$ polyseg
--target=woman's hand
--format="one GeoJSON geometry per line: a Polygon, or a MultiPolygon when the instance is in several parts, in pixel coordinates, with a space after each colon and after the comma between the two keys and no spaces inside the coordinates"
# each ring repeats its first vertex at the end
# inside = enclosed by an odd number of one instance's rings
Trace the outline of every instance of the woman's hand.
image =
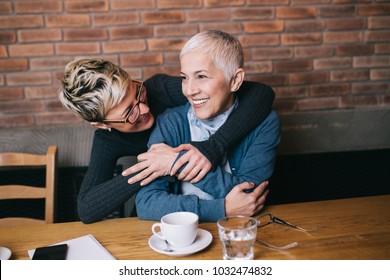
{"type": "Polygon", "coordinates": [[[127,176],[134,173],[141,172],[128,180],[128,183],[131,184],[141,181],[140,185],[143,186],[149,184],[157,178],[163,176],[169,175],[172,166],[179,153],[174,151],[174,149],[168,145],[163,143],[152,145],[148,152],[138,155],[137,159],[138,163],[123,171],[122,174],[123,176],[127,176]]]}
{"type": "Polygon", "coordinates": [[[250,193],[243,192],[246,190],[252,189],[254,187],[253,183],[245,182],[235,186],[227,195],[225,199],[225,212],[227,217],[239,215],[252,216],[258,213],[264,207],[264,203],[267,196],[270,190],[265,190],[268,184],[268,180],[262,183],[250,193]]]}
{"type": "Polygon", "coordinates": [[[171,176],[176,175],[180,168],[187,163],[186,167],[182,170],[178,176],[178,179],[182,181],[189,181],[192,183],[197,183],[211,170],[212,166],[208,159],[203,155],[200,151],[190,144],[183,144],[173,149],[178,153],[184,150],[188,151],[176,161],[171,171],[171,176]]]}

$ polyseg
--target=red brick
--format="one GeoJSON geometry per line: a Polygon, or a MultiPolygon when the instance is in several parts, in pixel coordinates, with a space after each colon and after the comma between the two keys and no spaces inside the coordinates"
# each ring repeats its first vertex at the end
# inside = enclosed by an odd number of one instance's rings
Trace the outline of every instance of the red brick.
{"type": "Polygon", "coordinates": [[[243,47],[250,47],[271,46],[276,46],[280,44],[280,42],[279,35],[273,34],[264,34],[260,35],[249,35],[239,36],[239,38],[238,38],[241,43],[243,47]]]}
{"type": "Polygon", "coordinates": [[[245,71],[247,74],[251,74],[251,73],[255,74],[262,73],[268,73],[272,72],[273,68],[272,63],[271,61],[265,61],[259,62],[255,61],[252,61],[245,63],[245,71]]]}
{"type": "Polygon", "coordinates": [[[244,29],[245,32],[250,33],[273,33],[280,32],[284,30],[284,22],[275,20],[273,21],[253,21],[245,22],[243,23],[244,29]]]}
{"type": "Polygon", "coordinates": [[[288,5],[289,1],[290,0],[248,0],[248,4],[249,6],[262,5],[267,5],[265,6],[272,5],[278,5],[276,6],[284,5],[288,5]]]}
{"type": "Polygon", "coordinates": [[[128,12],[124,13],[119,13],[99,14],[93,15],[93,22],[94,26],[102,26],[106,27],[107,26],[128,25],[136,24],[140,22],[140,17],[138,12],[128,12]]]}
{"type": "Polygon", "coordinates": [[[326,4],[330,2],[330,0],[292,0],[291,3],[293,5],[312,4],[310,5],[317,4],[326,4]]]}
{"type": "Polygon", "coordinates": [[[8,56],[8,55],[7,51],[6,46],[1,46],[0,44],[0,57],[3,58],[9,57],[8,56]]]}
{"type": "Polygon", "coordinates": [[[178,50],[177,52],[173,52],[165,53],[164,56],[164,60],[165,64],[170,65],[180,65],[179,52],[178,50]]]}
{"type": "Polygon", "coordinates": [[[390,13],[390,4],[377,4],[373,5],[370,4],[366,5],[359,5],[358,7],[358,11],[359,15],[369,16],[378,15],[389,15],[390,13]]]}
{"type": "Polygon", "coordinates": [[[181,50],[181,49],[184,45],[186,43],[187,39],[182,39],[176,38],[178,39],[149,39],[147,40],[148,48],[149,50],[154,51],[158,50],[159,51],[164,51],[181,50]]]}
{"type": "Polygon", "coordinates": [[[352,65],[352,58],[348,57],[334,57],[332,58],[328,58],[314,59],[314,69],[316,70],[333,69],[346,68],[350,68],[352,65]]]}
{"type": "Polygon", "coordinates": [[[274,89],[276,95],[276,99],[295,98],[303,98],[308,95],[309,91],[309,88],[306,86],[290,86],[286,87],[280,87],[274,88],[274,89]]]}
{"type": "Polygon", "coordinates": [[[352,94],[358,95],[377,94],[384,93],[388,93],[390,89],[390,85],[386,82],[362,82],[360,83],[353,83],[351,89],[352,94]]]}
{"type": "Polygon", "coordinates": [[[111,29],[110,32],[110,36],[111,40],[126,39],[130,39],[134,38],[135,39],[151,37],[153,36],[153,31],[152,27],[148,26],[135,26],[133,27],[116,27],[111,29]]]}
{"type": "Polygon", "coordinates": [[[275,100],[273,106],[276,111],[280,113],[286,112],[290,112],[297,111],[298,109],[298,105],[296,100],[275,100]]]}
{"type": "Polygon", "coordinates": [[[8,100],[17,100],[22,99],[24,98],[23,89],[24,88],[0,88],[0,101],[8,100]]]}
{"type": "Polygon", "coordinates": [[[146,50],[146,44],[145,40],[122,40],[124,41],[119,41],[103,42],[102,44],[103,52],[106,53],[119,53],[134,52],[138,52],[146,50]]]}
{"type": "Polygon", "coordinates": [[[16,33],[13,31],[0,31],[0,44],[7,44],[16,42],[16,33]]]}
{"type": "Polygon", "coordinates": [[[375,47],[375,53],[378,54],[383,54],[390,53],[390,43],[384,43],[380,44],[376,44],[375,47]]]}
{"type": "Polygon", "coordinates": [[[272,74],[250,75],[249,73],[246,77],[247,80],[259,82],[264,83],[268,85],[273,87],[276,86],[284,86],[288,85],[288,76],[284,74],[272,74]]]}
{"type": "Polygon", "coordinates": [[[157,67],[146,67],[144,70],[144,79],[150,78],[151,77],[156,74],[163,73],[173,76],[179,76],[180,74],[180,66],[161,66],[157,67]]]}
{"type": "Polygon", "coordinates": [[[60,41],[62,38],[61,30],[59,29],[35,29],[33,30],[19,30],[17,31],[18,37],[19,42],[24,43],[41,42],[45,42],[49,41],[51,42],[56,41],[60,41]]]}
{"type": "Polygon", "coordinates": [[[45,106],[44,105],[44,101],[9,101],[7,102],[1,102],[0,105],[0,110],[1,112],[10,113],[18,113],[33,112],[37,112],[44,111],[45,106]]]}
{"type": "Polygon", "coordinates": [[[275,67],[275,71],[278,73],[289,72],[295,72],[300,71],[298,72],[304,71],[308,71],[313,69],[312,62],[311,60],[289,60],[287,61],[277,61],[274,63],[275,67]]]}
{"type": "Polygon", "coordinates": [[[15,12],[18,13],[42,13],[40,14],[47,13],[57,13],[62,12],[62,5],[61,1],[25,1],[19,2],[17,1],[14,3],[15,7],[15,12]]]}
{"type": "Polygon", "coordinates": [[[334,0],[332,1],[336,4],[345,4],[350,3],[354,4],[359,3],[363,3],[372,2],[372,0],[334,0]]]}
{"type": "Polygon", "coordinates": [[[62,103],[57,99],[59,98],[54,98],[56,99],[50,99],[46,101],[46,111],[52,112],[56,112],[63,111],[63,107],[62,103]]]}
{"type": "Polygon", "coordinates": [[[390,25],[390,17],[369,17],[368,20],[368,28],[371,29],[388,29],[390,25]]]}
{"type": "Polygon", "coordinates": [[[28,60],[26,59],[1,59],[0,62],[0,71],[23,71],[28,70],[28,60]]]}
{"type": "Polygon", "coordinates": [[[364,44],[360,44],[362,45],[345,45],[337,46],[336,49],[336,54],[342,56],[346,55],[351,56],[366,55],[373,54],[374,52],[374,45],[364,44]]]}
{"type": "Polygon", "coordinates": [[[37,87],[27,87],[25,90],[25,95],[27,99],[47,99],[58,98],[58,86],[54,87],[55,86],[41,86],[37,87]]]}
{"type": "Polygon", "coordinates": [[[380,100],[378,96],[353,96],[351,97],[342,97],[340,100],[340,107],[343,108],[354,108],[363,107],[376,106],[380,104],[380,100]]]}
{"type": "Polygon", "coordinates": [[[352,5],[342,5],[336,6],[338,5],[335,5],[331,6],[318,7],[320,17],[328,18],[339,17],[349,17],[357,14],[356,7],[352,5]]]}
{"type": "Polygon", "coordinates": [[[108,0],[98,0],[100,1],[94,0],[85,0],[81,1],[77,0],[75,1],[67,1],[63,4],[65,4],[65,10],[68,12],[81,13],[100,12],[104,12],[109,10],[109,4],[108,0]]]}
{"type": "Polygon", "coordinates": [[[4,77],[3,75],[0,75],[0,86],[3,86],[5,84],[4,77]]]}
{"type": "Polygon", "coordinates": [[[296,19],[311,18],[315,18],[316,16],[316,8],[314,7],[277,7],[276,10],[276,14],[277,18],[284,19],[296,19]]]}
{"type": "Polygon", "coordinates": [[[311,86],[310,91],[310,96],[335,96],[346,95],[350,93],[350,88],[349,84],[345,83],[339,84],[341,83],[332,83],[334,84],[318,85],[311,86]]]}
{"type": "Polygon", "coordinates": [[[9,46],[9,52],[10,56],[22,56],[26,57],[35,56],[45,56],[52,55],[54,54],[53,45],[48,43],[43,43],[39,44],[33,44],[13,45],[9,46]]]}
{"type": "Polygon", "coordinates": [[[219,21],[228,20],[230,17],[229,11],[226,9],[208,9],[206,10],[188,10],[187,13],[187,19],[189,22],[200,21],[219,21]]]}
{"type": "Polygon", "coordinates": [[[104,29],[72,29],[70,30],[64,30],[64,40],[67,41],[102,41],[107,39],[108,38],[107,31],[104,29]]]}
{"type": "Polygon", "coordinates": [[[332,71],[331,74],[331,81],[334,82],[349,81],[368,80],[369,78],[369,70],[358,70],[352,69],[350,70],[346,70],[332,71]]]}
{"type": "Polygon", "coordinates": [[[323,31],[325,25],[323,20],[319,20],[318,19],[314,20],[287,20],[286,23],[286,31],[291,33],[292,32],[306,32],[304,33],[318,31],[323,31]]]}
{"type": "Polygon", "coordinates": [[[245,0],[226,0],[222,1],[218,0],[204,0],[204,3],[205,7],[223,7],[238,6],[242,6],[245,4],[245,0]]]}
{"type": "Polygon", "coordinates": [[[120,11],[127,10],[131,10],[150,9],[155,8],[155,0],[146,0],[138,1],[120,0],[111,0],[111,9],[116,10],[122,10],[120,11]]]}
{"type": "Polygon", "coordinates": [[[242,27],[240,22],[208,22],[200,25],[199,29],[201,30],[199,31],[212,30],[220,30],[231,34],[232,35],[242,33],[242,27]]]}
{"type": "Polygon", "coordinates": [[[362,32],[354,31],[356,32],[346,31],[344,32],[333,32],[325,33],[324,36],[324,43],[329,44],[333,44],[352,43],[358,43],[362,42],[363,37],[362,32]]]}
{"type": "Polygon", "coordinates": [[[59,14],[55,15],[46,15],[46,21],[47,27],[53,28],[54,27],[89,27],[90,25],[91,19],[90,21],[90,16],[86,14],[59,14]]]}
{"type": "Polygon", "coordinates": [[[195,24],[187,24],[183,26],[181,25],[173,25],[175,26],[169,25],[159,25],[154,27],[154,33],[156,37],[168,37],[185,36],[189,37],[197,33],[198,31],[198,26],[195,24]]]}
{"type": "Polygon", "coordinates": [[[98,42],[85,42],[81,43],[60,43],[56,45],[56,53],[58,54],[65,55],[63,54],[71,55],[75,55],[88,54],[88,55],[101,53],[100,52],[100,47],[98,42]]]}
{"type": "Polygon", "coordinates": [[[360,57],[354,57],[353,60],[353,67],[357,68],[364,67],[369,67],[367,68],[374,67],[388,67],[390,64],[390,57],[388,56],[374,56],[376,57],[370,56],[364,56],[360,57]]]}
{"type": "Polygon", "coordinates": [[[361,18],[349,18],[347,19],[331,19],[327,21],[326,25],[328,30],[354,30],[365,29],[365,19],[361,18]]]}
{"type": "Polygon", "coordinates": [[[287,34],[289,33],[285,34],[282,34],[281,37],[282,41],[282,45],[291,45],[289,46],[298,45],[305,45],[320,44],[322,41],[322,35],[319,33],[309,33],[303,34],[299,33],[287,34]]]}
{"type": "Polygon", "coordinates": [[[184,22],[184,11],[160,11],[156,12],[144,12],[143,15],[143,20],[145,24],[151,24],[172,23],[180,23],[184,22]]]}
{"type": "Polygon", "coordinates": [[[84,121],[80,118],[71,113],[65,112],[59,112],[53,113],[55,112],[52,112],[48,113],[42,113],[35,115],[36,123],[36,125],[45,125],[58,124],[75,123],[82,122],[84,121]]]}
{"type": "Polygon", "coordinates": [[[290,48],[257,48],[252,50],[253,59],[258,60],[271,59],[269,60],[282,59],[288,59],[293,57],[293,50],[290,48]]]}
{"type": "Polygon", "coordinates": [[[370,72],[370,76],[371,80],[377,81],[378,80],[390,81],[390,68],[386,68],[388,69],[371,69],[370,72]]]}
{"type": "Polygon", "coordinates": [[[34,58],[30,59],[30,66],[31,70],[48,70],[52,69],[57,70],[63,70],[68,62],[72,60],[73,59],[71,57],[55,56],[52,57],[38,58],[34,58]]]}
{"type": "Polygon", "coordinates": [[[161,65],[163,62],[163,55],[160,53],[154,53],[148,52],[150,53],[132,54],[126,54],[121,56],[121,65],[125,67],[135,67],[142,66],[157,65],[161,65]]]}
{"type": "Polygon", "coordinates": [[[290,84],[294,85],[305,84],[315,84],[324,83],[329,81],[329,73],[321,72],[312,72],[308,73],[295,73],[289,74],[289,78],[290,84]]]}
{"type": "Polygon", "coordinates": [[[310,46],[306,47],[296,47],[295,49],[296,57],[300,58],[313,57],[328,57],[333,56],[333,48],[329,46],[310,46]]]}
{"type": "Polygon", "coordinates": [[[12,3],[10,2],[0,2],[0,14],[11,14],[13,12],[12,7],[12,3]]]}
{"type": "Polygon", "coordinates": [[[365,32],[365,40],[368,42],[379,42],[390,41],[390,31],[386,30],[387,31],[369,31],[365,32]]]}
{"type": "Polygon", "coordinates": [[[35,119],[33,115],[29,114],[27,115],[0,115],[0,127],[4,128],[19,127],[31,126],[35,124],[35,119]]]}
{"type": "Polygon", "coordinates": [[[255,8],[251,7],[253,8],[236,8],[232,9],[232,18],[237,20],[257,19],[257,20],[262,19],[274,19],[275,15],[275,10],[272,8],[255,8]]]}
{"type": "Polygon", "coordinates": [[[318,98],[311,98],[300,100],[298,102],[298,107],[300,111],[315,110],[330,109],[334,109],[338,107],[339,101],[337,97],[322,97],[318,98]]]}
{"type": "Polygon", "coordinates": [[[30,28],[43,27],[43,19],[41,15],[13,15],[12,17],[6,16],[8,17],[0,17],[0,29],[4,29],[23,28],[30,28]]]}
{"type": "Polygon", "coordinates": [[[157,3],[157,7],[161,9],[174,8],[190,8],[188,7],[194,8],[198,8],[202,6],[202,1],[200,0],[158,0],[157,3]]]}
{"type": "Polygon", "coordinates": [[[50,73],[44,72],[31,72],[29,73],[17,73],[7,74],[6,77],[7,85],[12,86],[16,86],[23,85],[21,86],[32,85],[47,85],[52,83],[52,78],[50,73]]]}

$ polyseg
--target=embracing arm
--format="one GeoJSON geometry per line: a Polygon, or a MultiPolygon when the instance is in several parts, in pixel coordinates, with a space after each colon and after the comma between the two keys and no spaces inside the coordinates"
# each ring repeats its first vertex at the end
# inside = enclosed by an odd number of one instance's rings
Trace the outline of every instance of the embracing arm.
{"type": "Polygon", "coordinates": [[[230,166],[232,173],[225,171],[224,167],[219,166],[209,173],[200,181],[192,184],[203,191],[210,194],[215,198],[223,198],[229,193],[234,186],[244,182],[251,182],[257,185],[264,181],[269,179],[272,174],[276,158],[276,149],[280,141],[280,124],[277,114],[273,111],[264,121],[264,122],[248,135],[233,152],[229,159],[230,166]]]}
{"type": "Polygon", "coordinates": [[[136,192],[140,188],[139,184],[129,185],[127,182],[128,177],[124,177],[120,175],[113,178],[115,166],[119,157],[123,156],[122,152],[132,155],[142,151],[142,145],[138,145],[133,142],[133,145],[126,145],[131,148],[125,150],[125,145],[118,138],[113,136],[118,132],[114,131],[110,132],[98,130],[95,133],[92,147],[90,163],[78,194],[77,205],[79,217],[84,223],[91,223],[102,220],[116,210],[136,192]]]}
{"type": "Polygon", "coordinates": [[[223,126],[219,128],[217,132],[209,138],[209,140],[201,142],[189,142],[203,154],[206,156],[215,169],[223,158],[227,150],[236,144],[258,125],[262,123],[271,111],[275,95],[271,87],[260,83],[244,81],[237,93],[239,100],[239,107],[232,113],[223,126]]]}
{"type": "Polygon", "coordinates": [[[225,216],[224,199],[208,200],[202,200],[194,195],[180,195],[173,193],[173,186],[163,179],[157,179],[150,184],[139,191],[136,196],[136,204],[138,217],[145,220],[160,220],[162,216],[172,212],[183,211],[193,212],[199,216],[200,221],[216,221],[225,216]]]}

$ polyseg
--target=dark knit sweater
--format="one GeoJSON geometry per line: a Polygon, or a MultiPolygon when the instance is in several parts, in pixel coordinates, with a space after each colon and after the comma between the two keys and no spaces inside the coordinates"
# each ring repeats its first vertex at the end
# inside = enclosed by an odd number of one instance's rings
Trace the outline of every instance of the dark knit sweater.
{"type": "MultiPolygon", "coordinates": [[[[128,177],[120,175],[113,177],[115,167],[119,158],[126,156],[135,156],[146,151],[146,147],[152,128],[143,132],[131,133],[123,133],[113,129],[112,131],[97,129],[94,136],[89,167],[79,192],[78,199],[78,213],[81,220],[85,223],[92,223],[103,219],[116,210],[141,188],[139,182],[132,185],[127,184],[128,177]]],[[[217,166],[228,148],[239,142],[243,137],[266,118],[271,110],[275,94],[271,88],[263,84],[245,81],[237,92],[240,104],[237,110],[233,112],[226,122],[207,142],[190,142],[194,146],[208,158],[213,167],[217,166]]],[[[167,108],[182,105],[188,100],[182,95],[181,78],[159,74],[145,81],[148,97],[148,104],[154,116],[158,116],[167,108]]]]}

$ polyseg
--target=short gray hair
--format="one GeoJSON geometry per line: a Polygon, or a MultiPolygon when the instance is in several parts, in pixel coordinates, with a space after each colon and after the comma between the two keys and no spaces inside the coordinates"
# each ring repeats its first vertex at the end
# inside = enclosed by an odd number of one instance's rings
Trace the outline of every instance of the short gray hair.
{"type": "Polygon", "coordinates": [[[64,74],[59,91],[59,99],[64,106],[76,115],[90,122],[101,122],[105,117],[108,111],[120,102],[125,95],[129,84],[131,80],[127,72],[122,69],[118,66],[106,60],[94,58],[79,58],[66,65],[64,74]]]}
{"type": "Polygon", "coordinates": [[[220,70],[224,71],[225,76],[228,82],[232,78],[236,70],[244,67],[244,60],[242,47],[239,41],[231,35],[219,30],[207,30],[199,33],[190,38],[181,50],[180,58],[183,56],[193,52],[202,52],[210,55],[214,63],[220,70]]]}

